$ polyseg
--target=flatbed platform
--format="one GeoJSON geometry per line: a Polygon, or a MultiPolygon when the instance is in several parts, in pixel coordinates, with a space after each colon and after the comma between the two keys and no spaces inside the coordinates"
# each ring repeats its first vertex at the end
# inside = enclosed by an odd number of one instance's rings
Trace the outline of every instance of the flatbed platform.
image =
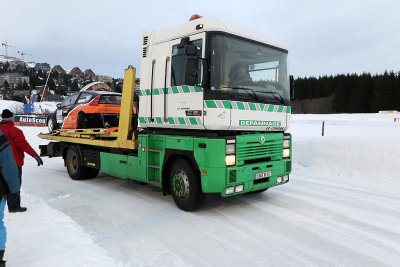
{"type": "Polygon", "coordinates": [[[118,132],[108,132],[104,129],[78,129],[74,130],[62,129],[60,130],[56,130],[51,133],[46,134],[42,133],[37,136],[41,138],[55,141],[72,143],[89,145],[103,147],[116,148],[129,149],[133,150],[137,149],[137,140],[118,139],[118,132]]]}

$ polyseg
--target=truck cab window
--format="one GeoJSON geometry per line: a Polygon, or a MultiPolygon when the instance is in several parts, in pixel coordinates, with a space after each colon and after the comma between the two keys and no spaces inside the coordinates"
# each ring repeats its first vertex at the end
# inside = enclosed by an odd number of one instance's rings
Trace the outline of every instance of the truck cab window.
{"type": "MultiPolygon", "coordinates": [[[[188,56],[185,54],[184,47],[180,48],[177,44],[172,47],[171,73],[171,86],[178,86],[185,85],[185,71],[186,63],[188,56]]],[[[189,42],[188,45],[195,45],[197,48],[197,58],[202,58],[202,49],[203,43],[202,39],[198,39],[189,42]]],[[[198,66],[198,73],[201,73],[201,63],[199,59],[198,66]]],[[[200,83],[201,77],[199,74],[197,83],[200,83]]]]}

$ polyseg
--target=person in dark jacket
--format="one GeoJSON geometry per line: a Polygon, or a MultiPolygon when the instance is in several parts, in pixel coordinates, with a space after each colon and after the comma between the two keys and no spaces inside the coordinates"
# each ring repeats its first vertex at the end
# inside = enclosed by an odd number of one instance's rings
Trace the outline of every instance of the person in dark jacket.
{"type": "Polygon", "coordinates": [[[5,262],[3,259],[5,250],[6,236],[6,230],[3,219],[4,219],[4,212],[5,206],[7,199],[6,195],[11,193],[16,193],[20,191],[20,183],[18,177],[18,169],[14,159],[12,150],[7,139],[0,130],[0,192],[1,196],[0,207],[0,267],[5,267],[5,262]]]}
{"type": "MultiPolygon", "coordinates": [[[[40,157],[29,144],[26,140],[24,135],[22,131],[14,126],[13,118],[14,120],[14,114],[10,110],[6,109],[2,113],[2,120],[0,123],[0,129],[7,138],[10,144],[19,173],[19,180],[22,184],[22,167],[24,164],[24,152],[28,153],[30,156],[34,157],[38,164],[38,166],[43,165],[43,161],[40,157]]],[[[8,209],[10,213],[19,212],[24,212],[28,209],[25,207],[21,207],[20,191],[14,194],[9,194],[7,198],[8,209]]]]}

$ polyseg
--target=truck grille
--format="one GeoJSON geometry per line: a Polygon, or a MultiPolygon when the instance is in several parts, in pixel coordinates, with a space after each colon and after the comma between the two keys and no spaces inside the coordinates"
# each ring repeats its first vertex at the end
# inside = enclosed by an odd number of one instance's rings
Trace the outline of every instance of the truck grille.
{"type": "Polygon", "coordinates": [[[245,136],[245,138],[237,137],[236,151],[237,161],[240,164],[255,163],[259,161],[266,162],[272,160],[279,159],[282,157],[283,147],[283,135],[276,134],[278,135],[265,135],[265,140],[264,144],[261,144],[260,139],[261,135],[249,136],[245,136]]]}

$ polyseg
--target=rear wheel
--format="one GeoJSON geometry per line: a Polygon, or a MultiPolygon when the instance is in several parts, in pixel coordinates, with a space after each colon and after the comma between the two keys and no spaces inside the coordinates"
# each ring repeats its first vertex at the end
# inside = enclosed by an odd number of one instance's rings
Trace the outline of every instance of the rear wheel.
{"type": "Polygon", "coordinates": [[[170,172],[170,186],[175,204],[181,209],[185,211],[193,211],[199,209],[203,205],[205,198],[204,194],[201,188],[200,178],[198,174],[190,164],[186,161],[182,159],[178,159],[173,165],[170,172]]]}
{"type": "Polygon", "coordinates": [[[71,145],[68,149],[66,154],[65,163],[69,175],[71,179],[76,180],[81,180],[88,179],[96,177],[100,170],[96,169],[87,167],[83,165],[82,157],[78,149],[75,145],[71,145]]]}

